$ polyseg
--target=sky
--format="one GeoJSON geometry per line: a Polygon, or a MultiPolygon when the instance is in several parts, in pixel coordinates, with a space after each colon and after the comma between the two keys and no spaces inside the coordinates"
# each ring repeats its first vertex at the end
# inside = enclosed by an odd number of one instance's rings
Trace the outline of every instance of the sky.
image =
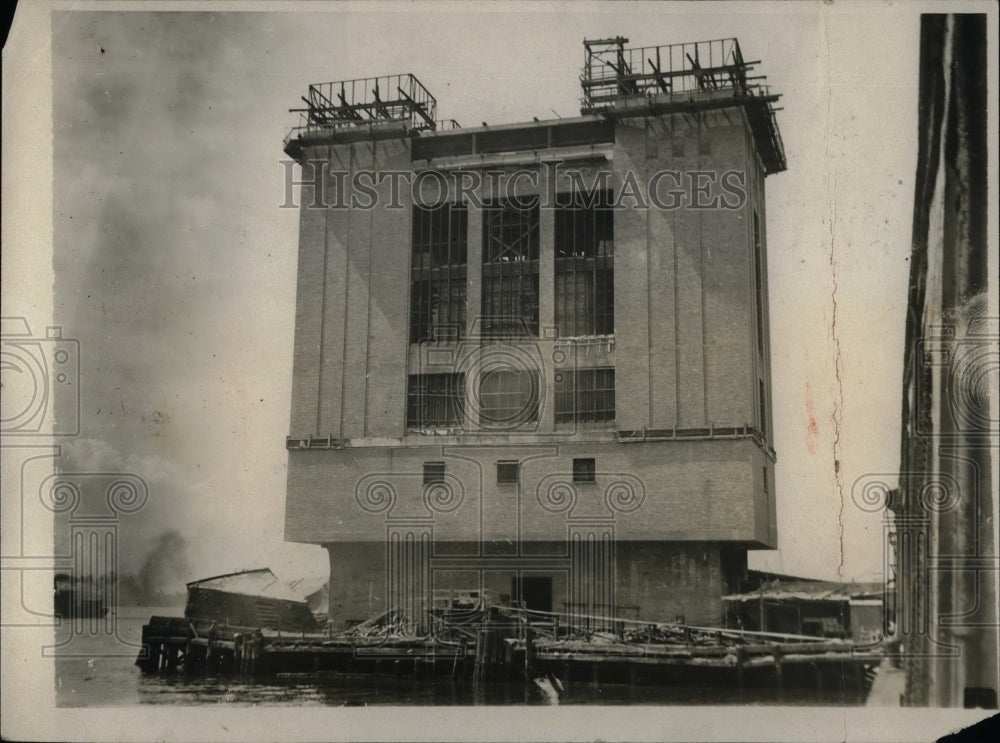
{"type": "Polygon", "coordinates": [[[121,523],[121,570],[138,570],[162,535],[177,530],[186,540],[187,579],[266,564],[286,579],[326,573],[326,554],[317,546],[286,544],[282,538],[293,339],[298,213],[281,207],[285,193],[282,142],[309,83],[413,72],[438,100],[438,118],[455,118],[465,127],[578,115],[584,38],[625,35],[635,47],[734,37],[781,98],[778,118],[789,169],[766,180],[779,550],[752,554],[751,567],[828,579],[877,579],[883,570],[882,515],[856,506],[857,486],[876,478],[894,484],[899,461],[899,414],[916,134],[918,11],[879,4],[793,2],[762,5],[604,3],[465,6],[450,4],[309,4],[304,12],[56,12],[51,16],[53,318],[81,345],[81,433],[64,444],[63,466],[80,471],[127,471],[143,476],[151,488],[146,508],[121,523]]]}

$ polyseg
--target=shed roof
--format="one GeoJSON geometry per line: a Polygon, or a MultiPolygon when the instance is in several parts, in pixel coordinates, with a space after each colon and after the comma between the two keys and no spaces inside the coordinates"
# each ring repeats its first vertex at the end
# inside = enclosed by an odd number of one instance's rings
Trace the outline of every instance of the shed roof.
{"type": "Polygon", "coordinates": [[[284,584],[267,568],[220,575],[191,582],[187,584],[188,589],[197,588],[243,595],[257,596],[300,603],[304,602],[304,598],[284,584]]]}
{"type": "Polygon", "coordinates": [[[737,601],[757,600],[761,598],[789,600],[830,601],[847,601],[857,598],[882,598],[884,585],[878,582],[864,583],[843,583],[823,581],[776,581],[757,590],[723,596],[722,600],[737,601]]]}
{"type": "Polygon", "coordinates": [[[314,577],[312,578],[300,578],[286,582],[287,587],[298,595],[303,598],[307,598],[323,590],[327,584],[327,579],[324,577],[314,577]]]}

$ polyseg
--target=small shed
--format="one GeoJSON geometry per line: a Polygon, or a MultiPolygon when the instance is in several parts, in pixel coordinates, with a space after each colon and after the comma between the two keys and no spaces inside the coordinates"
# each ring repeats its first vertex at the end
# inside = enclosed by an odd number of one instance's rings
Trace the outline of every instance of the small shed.
{"type": "Polygon", "coordinates": [[[858,642],[879,642],[883,635],[883,602],[884,586],[880,583],[846,583],[805,580],[785,581],[777,580],[772,582],[763,582],[757,590],[723,596],[726,607],[726,626],[749,630],[807,635],[817,637],[851,639],[858,642]]]}
{"type": "Polygon", "coordinates": [[[282,582],[267,568],[220,575],[187,583],[187,603],[184,616],[193,619],[205,619],[236,626],[268,628],[295,631],[309,631],[317,628],[316,621],[305,599],[282,582]]]}

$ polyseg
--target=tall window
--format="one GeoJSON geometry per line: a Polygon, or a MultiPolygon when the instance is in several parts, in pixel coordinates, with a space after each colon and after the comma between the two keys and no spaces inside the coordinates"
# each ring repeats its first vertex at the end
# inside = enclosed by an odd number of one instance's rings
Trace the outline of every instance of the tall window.
{"type": "Polygon", "coordinates": [[[411,278],[410,343],[427,340],[456,340],[464,336],[466,315],[467,225],[467,208],[462,204],[444,204],[429,208],[413,205],[411,278]]]}
{"type": "Polygon", "coordinates": [[[764,314],[763,310],[764,296],[763,288],[762,245],[759,217],[755,212],[753,218],[753,252],[755,283],[755,296],[758,351],[763,357],[764,349],[764,314]]]}
{"type": "Polygon", "coordinates": [[[480,425],[485,428],[515,429],[524,424],[537,421],[540,395],[538,374],[528,371],[496,370],[484,373],[480,379],[479,395],[480,415],[480,425]]]}
{"type": "Polygon", "coordinates": [[[566,204],[555,211],[555,320],[561,336],[577,336],[614,333],[614,269],[613,194],[610,189],[589,193],[560,194],[559,203],[566,204]]]}
{"type": "MultiPolygon", "coordinates": [[[[753,251],[755,294],[755,313],[757,329],[757,347],[760,369],[764,370],[765,357],[764,293],[762,256],[763,252],[759,215],[754,212],[753,219],[753,251]]],[[[758,395],[760,430],[764,437],[768,436],[767,404],[765,384],[763,378],[758,378],[758,395]]]]}
{"type": "Polygon", "coordinates": [[[486,207],[483,214],[482,323],[483,334],[496,337],[538,335],[539,281],[539,205],[536,197],[531,203],[521,204],[508,201],[494,202],[486,207]]]}
{"type": "Polygon", "coordinates": [[[576,421],[585,422],[612,421],[615,417],[615,372],[613,368],[600,368],[596,369],[584,369],[557,374],[555,382],[555,422],[559,423],[576,421]]]}
{"type": "Polygon", "coordinates": [[[409,376],[408,393],[407,426],[411,428],[450,427],[462,426],[464,405],[464,374],[426,374],[409,376]]]}
{"type": "Polygon", "coordinates": [[[763,379],[758,379],[758,394],[759,408],[760,428],[762,435],[766,438],[768,434],[767,408],[766,393],[765,385],[763,379]]]}

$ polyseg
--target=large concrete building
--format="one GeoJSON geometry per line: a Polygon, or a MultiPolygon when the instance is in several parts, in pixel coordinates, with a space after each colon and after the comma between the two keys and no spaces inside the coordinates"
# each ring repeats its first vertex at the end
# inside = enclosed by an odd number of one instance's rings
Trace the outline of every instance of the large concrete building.
{"type": "Polygon", "coordinates": [[[330,616],[336,627],[398,607],[420,628],[425,610],[444,589],[480,589],[542,611],[718,624],[723,615],[722,595],[735,591],[746,569],[746,551],[776,546],[764,178],[786,167],[770,93],[750,77],[736,39],[635,49],[619,38],[586,42],[581,117],[465,129],[436,121],[436,101],[412,75],[311,85],[301,121],[284,148],[301,166],[299,263],[285,539],[325,546],[331,564],[330,616]]]}

